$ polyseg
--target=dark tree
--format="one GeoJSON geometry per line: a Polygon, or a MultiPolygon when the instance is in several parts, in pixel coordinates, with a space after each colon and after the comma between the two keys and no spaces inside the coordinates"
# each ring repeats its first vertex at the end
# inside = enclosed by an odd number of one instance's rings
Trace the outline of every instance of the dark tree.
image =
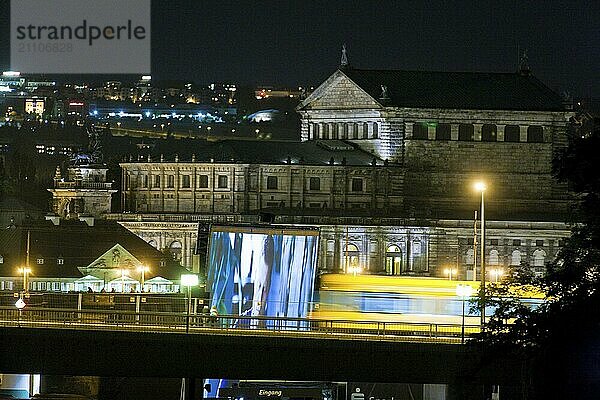
{"type": "Polygon", "coordinates": [[[555,174],[559,180],[567,183],[576,196],[578,206],[576,210],[577,222],[573,225],[572,234],[563,244],[556,260],[548,266],[547,274],[542,278],[534,280],[526,266],[512,271],[502,285],[491,285],[486,292],[488,303],[497,307],[484,331],[476,340],[490,346],[491,351],[510,351],[523,356],[528,366],[524,372],[527,398],[598,398],[600,387],[600,159],[600,131],[597,126],[590,130],[575,130],[570,134],[568,146],[556,155],[553,166],[555,174]],[[529,291],[533,287],[537,287],[546,294],[546,302],[534,309],[513,298],[521,290],[529,291]]]}

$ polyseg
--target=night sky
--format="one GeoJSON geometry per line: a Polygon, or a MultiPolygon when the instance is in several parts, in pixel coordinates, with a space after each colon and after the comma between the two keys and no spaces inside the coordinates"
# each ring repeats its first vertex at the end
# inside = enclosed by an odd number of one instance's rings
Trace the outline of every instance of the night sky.
{"type": "MultiPolygon", "coordinates": [[[[341,43],[347,43],[350,65],[360,68],[385,68],[452,71],[516,71],[518,48],[528,49],[529,63],[534,74],[558,92],[567,91],[576,96],[600,96],[600,1],[400,1],[263,1],[259,2],[223,1],[165,1],[153,0],[152,5],[152,78],[190,80],[200,83],[216,81],[231,81],[240,84],[319,84],[336,69],[339,63],[341,43]]],[[[9,0],[0,0],[0,69],[9,69],[9,0]]]]}

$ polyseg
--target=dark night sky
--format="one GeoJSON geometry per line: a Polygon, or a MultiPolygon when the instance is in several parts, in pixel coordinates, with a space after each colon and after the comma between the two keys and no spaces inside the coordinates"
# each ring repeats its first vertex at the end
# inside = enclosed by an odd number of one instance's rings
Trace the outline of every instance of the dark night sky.
{"type": "MultiPolygon", "coordinates": [[[[577,96],[600,96],[600,1],[498,1],[340,1],[263,1],[259,2],[223,1],[167,1],[153,0],[152,5],[152,76],[159,79],[187,79],[202,83],[214,81],[231,81],[243,84],[318,84],[336,69],[339,63],[341,43],[347,42],[350,62],[355,67],[463,71],[514,71],[517,63],[517,46],[528,49],[529,60],[533,73],[557,91],[568,91],[577,96]]],[[[0,0],[0,69],[9,69],[8,45],[8,0],[0,0]]]]}

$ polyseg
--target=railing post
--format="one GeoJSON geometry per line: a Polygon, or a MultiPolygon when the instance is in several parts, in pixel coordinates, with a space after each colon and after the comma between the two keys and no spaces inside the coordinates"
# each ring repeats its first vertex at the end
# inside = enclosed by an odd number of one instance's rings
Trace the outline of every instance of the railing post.
{"type": "Polygon", "coordinates": [[[141,300],[141,295],[137,294],[139,295],[136,295],[135,311],[136,313],[135,319],[138,324],[139,324],[140,320],[140,316],[141,300]]]}
{"type": "MultiPolygon", "coordinates": [[[[77,310],[80,311],[82,310],[82,299],[83,295],[82,293],[78,293],[77,306],[77,310]]],[[[77,321],[81,323],[81,319],[82,315],[79,311],[77,314],[77,321]]]]}

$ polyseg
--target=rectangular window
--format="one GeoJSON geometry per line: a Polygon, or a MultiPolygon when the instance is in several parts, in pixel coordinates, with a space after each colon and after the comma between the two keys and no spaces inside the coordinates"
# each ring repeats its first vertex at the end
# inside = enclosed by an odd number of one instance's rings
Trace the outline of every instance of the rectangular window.
{"type": "Polygon", "coordinates": [[[513,242],[513,246],[521,246],[521,240],[519,239],[514,239],[513,242]]]}
{"type": "Polygon", "coordinates": [[[189,175],[182,175],[182,179],[181,184],[182,188],[190,188],[190,182],[191,180],[189,175]]]}
{"type": "Polygon", "coordinates": [[[536,240],[536,247],[543,247],[544,245],[544,240],[536,240]]]}
{"type": "Polygon", "coordinates": [[[356,192],[362,192],[363,190],[363,179],[361,178],[352,178],[351,187],[351,191],[356,192]]]}
{"type": "Polygon", "coordinates": [[[499,241],[498,239],[491,239],[490,242],[491,245],[496,246],[498,245],[499,241]]]}
{"type": "Polygon", "coordinates": [[[37,260],[37,264],[40,265],[44,264],[44,259],[42,258],[38,258],[37,260]]]}
{"type": "Polygon", "coordinates": [[[175,176],[173,175],[168,175],[167,186],[169,188],[174,188],[175,184],[175,176]]]}
{"type": "Polygon", "coordinates": [[[143,178],[143,188],[147,188],[149,183],[149,179],[148,175],[144,175],[143,178]]]}
{"type": "Polygon", "coordinates": [[[64,259],[60,258],[57,259],[57,264],[59,265],[63,265],[64,263],[64,259]]]}
{"type": "Polygon", "coordinates": [[[413,139],[428,139],[428,127],[426,123],[414,123],[413,126],[413,139]]]}
{"type": "Polygon", "coordinates": [[[154,178],[154,188],[160,188],[161,186],[161,176],[159,175],[155,175],[154,178]]]}
{"type": "Polygon", "coordinates": [[[310,177],[309,182],[309,188],[310,190],[319,191],[320,189],[320,178],[318,177],[310,177]]]}
{"type": "Polygon", "coordinates": [[[438,123],[436,127],[435,136],[436,140],[451,140],[451,125],[446,123],[438,123]]]}
{"type": "Polygon", "coordinates": [[[278,187],[278,178],[275,176],[268,176],[267,179],[267,189],[277,189],[278,187]]]}
{"type": "Polygon", "coordinates": [[[228,176],[226,175],[218,175],[218,183],[217,187],[222,189],[223,188],[227,188],[228,186],[228,176]]]}
{"type": "Polygon", "coordinates": [[[461,141],[473,141],[474,139],[474,128],[473,124],[459,124],[458,133],[458,140],[461,141]]]}
{"type": "Polygon", "coordinates": [[[209,176],[207,175],[199,175],[198,178],[198,187],[201,188],[208,188],[209,186],[209,176]]]}

